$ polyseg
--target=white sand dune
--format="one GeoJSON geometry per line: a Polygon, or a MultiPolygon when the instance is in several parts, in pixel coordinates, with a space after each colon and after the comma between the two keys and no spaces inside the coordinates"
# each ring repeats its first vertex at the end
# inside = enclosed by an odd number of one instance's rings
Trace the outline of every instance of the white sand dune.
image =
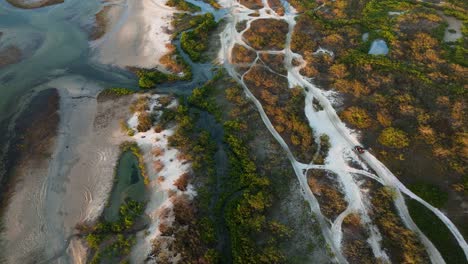
{"type": "MultiPolygon", "coordinates": [[[[140,232],[137,236],[137,245],[133,248],[131,256],[133,263],[143,263],[147,256],[151,253],[153,241],[159,238],[161,233],[159,229],[159,224],[163,222],[167,225],[171,225],[174,220],[172,211],[173,205],[171,197],[179,195],[186,195],[192,199],[196,194],[194,188],[190,183],[187,187],[187,190],[183,191],[178,190],[174,184],[184,173],[188,173],[191,169],[190,163],[179,158],[180,151],[170,147],[167,139],[175,133],[175,127],[171,127],[158,132],[151,129],[145,132],[136,133],[133,137],[143,152],[149,180],[150,196],[145,212],[151,219],[150,225],[147,230],[140,232]],[[169,214],[162,217],[161,212],[168,209],[169,214]],[[159,167],[154,166],[155,163],[159,164],[159,167]]],[[[159,116],[163,111],[153,111],[153,107],[161,107],[157,100],[161,95],[155,94],[150,97],[148,111],[159,116]]],[[[136,112],[127,122],[129,127],[135,130],[138,124],[138,116],[140,113],[136,112]]],[[[166,108],[175,108],[178,102],[174,99],[166,108]]]]}

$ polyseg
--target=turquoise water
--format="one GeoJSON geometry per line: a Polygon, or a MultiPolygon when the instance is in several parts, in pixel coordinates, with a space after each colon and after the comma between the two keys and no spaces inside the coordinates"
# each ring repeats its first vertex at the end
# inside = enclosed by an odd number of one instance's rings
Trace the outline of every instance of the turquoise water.
{"type": "MultiPolygon", "coordinates": [[[[101,64],[93,60],[93,51],[88,40],[88,33],[92,26],[95,15],[106,1],[94,0],[67,0],[62,4],[31,10],[22,10],[11,6],[4,0],[0,0],[0,31],[9,36],[7,45],[16,45],[22,48],[27,47],[26,57],[19,63],[0,69],[0,158],[2,158],[4,144],[14,133],[12,124],[16,116],[27,104],[37,90],[47,88],[56,88],[61,92],[65,91],[68,96],[81,95],[94,96],[97,89],[103,89],[109,87],[123,87],[138,89],[136,77],[123,69],[101,64]],[[60,78],[68,81],[54,82],[52,86],[50,82],[60,78]]],[[[127,198],[144,202],[147,194],[143,180],[139,171],[137,158],[131,152],[126,152],[121,155],[117,166],[115,181],[103,217],[110,222],[118,218],[119,208],[127,198]]],[[[8,253],[18,258],[39,259],[51,257],[50,252],[54,253],[53,259],[61,259],[60,263],[71,263],[67,250],[68,244],[62,245],[68,231],[62,234],[61,225],[57,224],[57,233],[51,233],[47,230],[37,232],[49,232],[46,237],[53,237],[54,241],[39,240],[25,241],[28,246],[8,253]],[[28,244],[34,244],[34,248],[41,248],[36,252],[31,252],[28,244]],[[46,247],[50,250],[43,252],[46,247]]],[[[158,85],[158,92],[167,92],[181,94],[189,94],[194,87],[202,84],[213,77],[213,65],[209,63],[193,63],[181,49],[179,42],[176,38],[175,43],[184,59],[193,67],[193,81],[158,85]]],[[[64,117],[61,122],[66,125],[70,122],[64,117]]],[[[0,47],[5,44],[5,36],[0,41],[0,47]]],[[[65,108],[69,105],[61,105],[61,109],[65,108]]],[[[36,262],[24,261],[21,263],[32,263],[36,262]]],[[[75,100],[69,107],[74,107],[75,100]]],[[[76,104],[82,102],[76,99],[76,104]]],[[[64,217],[60,216],[59,221],[64,217]]]]}
{"type": "Polygon", "coordinates": [[[72,74],[79,75],[107,86],[127,86],[136,84],[135,79],[125,71],[96,63],[90,60],[92,52],[89,46],[87,30],[91,28],[95,14],[100,9],[101,3],[96,0],[68,0],[63,4],[30,10],[24,10],[13,7],[3,0],[0,0],[0,32],[4,32],[3,42],[8,39],[8,44],[26,48],[26,58],[19,63],[7,67],[0,70],[0,121],[4,120],[17,110],[19,103],[28,96],[28,92],[37,86],[60,76],[72,74]]]}
{"type": "Polygon", "coordinates": [[[106,221],[114,221],[118,220],[120,206],[124,203],[127,198],[141,202],[145,201],[146,197],[144,180],[138,167],[138,159],[132,152],[126,151],[121,156],[116,170],[116,174],[112,191],[108,203],[108,207],[105,208],[104,213],[104,217],[106,221]]]}

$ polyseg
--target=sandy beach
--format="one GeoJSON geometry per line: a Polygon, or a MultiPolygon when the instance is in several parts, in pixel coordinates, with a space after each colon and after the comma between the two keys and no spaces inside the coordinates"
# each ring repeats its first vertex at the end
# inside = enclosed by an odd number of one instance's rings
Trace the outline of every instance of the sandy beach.
{"type": "Polygon", "coordinates": [[[159,61],[161,57],[169,52],[167,45],[170,44],[171,38],[170,30],[172,17],[176,10],[165,5],[165,0],[142,0],[134,1],[124,0],[107,2],[105,8],[105,14],[98,15],[97,19],[100,21],[106,21],[105,25],[105,33],[100,32],[101,37],[91,42],[91,45],[94,51],[94,59],[104,64],[108,64],[124,68],[125,67],[153,68],[159,65],[159,61]]]}
{"type": "Polygon", "coordinates": [[[82,254],[84,250],[78,250],[79,245],[72,241],[68,255],[65,241],[74,233],[76,224],[85,221],[93,221],[101,214],[112,186],[114,167],[118,158],[118,145],[124,138],[119,128],[118,120],[125,115],[128,107],[125,97],[116,100],[97,103],[96,96],[101,87],[79,76],[67,76],[49,82],[46,86],[60,88],[60,120],[58,135],[52,157],[44,165],[31,164],[23,167],[18,176],[24,179],[18,187],[6,209],[4,221],[5,225],[6,250],[13,253],[8,255],[7,263],[50,263],[51,259],[61,263],[70,263],[72,259],[85,259],[80,256],[71,256],[77,253],[82,254]]]}

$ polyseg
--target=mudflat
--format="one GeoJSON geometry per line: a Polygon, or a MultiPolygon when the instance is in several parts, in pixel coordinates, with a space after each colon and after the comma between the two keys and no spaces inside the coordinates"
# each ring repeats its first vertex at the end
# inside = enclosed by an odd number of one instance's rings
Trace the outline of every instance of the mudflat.
{"type": "Polygon", "coordinates": [[[18,8],[27,9],[33,9],[52,5],[59,4],[64,2],[64,0],[5,0],[9,3],[14,6],[18,8]]]}

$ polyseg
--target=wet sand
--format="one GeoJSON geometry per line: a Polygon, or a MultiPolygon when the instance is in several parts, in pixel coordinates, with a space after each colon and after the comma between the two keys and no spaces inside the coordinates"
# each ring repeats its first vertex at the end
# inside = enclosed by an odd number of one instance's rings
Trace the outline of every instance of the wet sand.
{"type": "Polygon", "coordinates": [[[101,87],[79,76],[67,76],[49,82],[46,86],[60,88],[60,118],[60,122],[56,146],[52,156],[48,161],[40,166],[32,163],[22,167],[19,176],[24,179],[11,198],[4,217],[5,228],[4,235],[6,241],[5,250],[8,254],[7,263],[50,263],[51,257],[58,263],[80,262],[85,252],[78,242],[73,240],[69,249],[64,248],[64,241],[75,232],[76,224],[85,221],[92,222],[100,216],[112,187],[113,173],[118,157],[118,146],[125,138],[120,131],[119,120],[128,114],[128,97],[97,103],[96,96],[101,87]]]}
{"type": "MultiPolygon", "coordinates": [[[[33,190],[29,187],[40,183],[41,179],[47,172],[47,168],[54,148],[59,120],[58,110],[59,104],[59,98],[58,91],[54,89],[48,89],[39,92],[34,96],[28,106],[21,114],[16,121],[15,128],[16,133],[10,143],[10,148],[7,154],[7,172],[6,177],[3,182],[8,182],[7,191],[4,187],[2,191],[7,192],[9,197],[2,197],[4,203],[10,200],[10,204],[5,208],[7,215],[5,218],[5,233],[8,239],[7,245],[12,248],[24,249],[31,236],[35,236],[35,233],[40,231],[29,225],[27,219],[35,214],[34,208],[26,208],[31,204],[41,195],[40,189],[33,190]],[[24,212],[22,216],[8,214],[12,209],[24,212]]],[[[25,256],[18,258],[10,259],[11,255],[3,256],[12,263],[27,263],[33,261],[25,256]]],[[[28,245],[33,251],[36,249],[36,244],[28,245]]],[[[40,252],[31,254],[37,256],[40,252]]]]}
{"type": "Polygon", "coordinates": [[[17,47],[13,46],[9,46],[5,48],[0,50],[0,69],[9,65],[17,63],[22,60],[22,54],[21,50],[17,47]]]}
{"type": "Polygon", "coordinates": [[[27,9],[33,9],[52,5],[59,4],[64,2],[64,0],[5,0],[9,3],[14,6],[18,8],[27,9]]]}
{"type": "Polygon", "coordinates": [[[108,14],[111,9],[111,6],[104,6],[95,16],[95,22],[92,30],[89,37],[90,40],[96,40],[102,37],[106,32],[109,26],[109,23],[108,14]]]}
{"type": "Polygon", "coordinates": [[[103,35],[98,39],[90,43],[94,50],[94,59],[104,64],[108,64],[124,68],[130,66],[142,68],[153,68],[160,65],[159,60],[170,51],[166,45],[170,44],[171,38],[170,30],[172,17],[176,10],[165,5],[165,0],[136,0],[136,1],[124,0],[120,1],[114,0],[106,3],[106,7],[103,7],[104,13],[98,14],[98,31],[95,37],[103,35]],[[104,23],[100,22],[106,22],[103,29],[104,23]]]}

